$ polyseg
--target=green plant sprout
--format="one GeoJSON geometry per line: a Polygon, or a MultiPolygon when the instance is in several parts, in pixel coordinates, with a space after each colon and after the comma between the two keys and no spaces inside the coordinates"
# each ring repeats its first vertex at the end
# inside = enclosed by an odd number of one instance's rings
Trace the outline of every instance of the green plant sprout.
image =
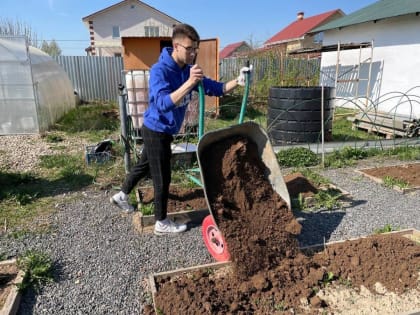
{"type": "Polygon", "coordinates": [[[51,260],[46,253],[42,253],[34,250],[30,250],[25,252],[23,256],[17,258],[17,263],[18,267],[24,272],[24,276],[22,282],[17,285],[19,291],[24,291],[30,288],[34,289],[37,293],[41,289],[43,285],[54,280],[53,277],[53,264],[51,260]]]}
{"type": "Polygon", "coordinates": [[[395,186],[401,188],[401,189],[410,187],[409,186],[409,184],[405,181],[401,179],[395,178],[391,176],[386,176],[381,180],[383,180],[383,184],[385,187],[392,188],[395,186]]]}
{"type": "Polygon", "coordinates": [[[374,234],[378,234],[387,233],[394,231],[397,231],[401,228],[395,228],[390,224],[386,224],[384,227],[380,228],[374,230],[374,234]]]}

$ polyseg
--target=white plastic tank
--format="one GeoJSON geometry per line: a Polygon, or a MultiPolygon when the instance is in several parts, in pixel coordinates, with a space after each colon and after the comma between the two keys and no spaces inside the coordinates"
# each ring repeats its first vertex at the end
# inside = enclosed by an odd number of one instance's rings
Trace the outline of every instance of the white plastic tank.
{"type": "Polygon", "coordinates": [[[127,103],[127,113],[131,118],[134,129],[141,129],[144,119],[144,114],[148,106],[149,97],[148,92],[148,87],[150,74],[149,70],[129,70],[125,76],[128,100],[127,103]]]}

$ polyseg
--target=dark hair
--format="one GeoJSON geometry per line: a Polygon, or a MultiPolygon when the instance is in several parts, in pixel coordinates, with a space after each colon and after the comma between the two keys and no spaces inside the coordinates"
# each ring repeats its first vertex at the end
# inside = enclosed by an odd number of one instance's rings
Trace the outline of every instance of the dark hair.
{"type": "Polygon", "coordinates": [[[176,24],[173,29],[172,40],[182,37],[187,37],[191,39],[191,40],[195,42],[199,42],[200,40],[199,34],[197,32],[193,27],[187,24],[176,24]]]}

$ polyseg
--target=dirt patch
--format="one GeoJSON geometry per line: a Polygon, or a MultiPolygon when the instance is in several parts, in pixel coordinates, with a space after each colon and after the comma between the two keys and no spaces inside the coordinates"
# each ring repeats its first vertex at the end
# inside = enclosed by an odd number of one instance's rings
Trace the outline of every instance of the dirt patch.
{"type": "Polygon", "coordinates": [[[420,187],[420,163],[413,163],[415,164],[410,164],[393,166],[379,167],[368,169],[361,170],[362,172],[369,175],[383,180],[387,176],[392,177],[392,178],[404,181],[406,183],[411,187],[420,187]]]}
{"type": "MultiPolygon", "coordinates": [[[[206,182],[211,189],[208,193],[209,200],[215,219],[227,242],[234,271],[214,277],[214,270],[200,270],[189,276],[161,279],[157,284],[158,291],[155,297],[156,307],[163,314],[315,314],[319,312],[333,311],[334,305],[318,293],[334,281],[341,282],[357,291],[362,285],[373,291],[378,281],[386,289],[399,295],[411,289],[418,290],[418,275],[420,263],[420,246],[407,238],[397,235],[387,236],[379,235],[368,238],[339,243],[313,254],[304,253],[298,247],[296,236],[300,231],[300,226],[285,203],[263,176],[265,167],[257,153],[255,144],[243,138],[235,137],[216,144],[208,152],[204,152],[206,169],[203,174],[209,174],[206,182]]],[[[420,303],[418,299],[405,307],[414,307],[420,303]]],[[[389,310],[384,306],[383,311],[389,310]]]]}
{"type": "MultiPolygon", "coordinates": [[[[204,192],[202,188],[190,188],[177,185],[171,185],[169,190],[168,209],[168,213],[173,212],[177,212],[189,210],[194,210],[207,209],[208,207],[204,196],[204,192]]],[[[143,204],[151,204],[154,200],[154,191],[153,187],[142,187],[138,190],[142,193],[142,200],[143,204]]]]}
{"type": "Polygon", "coordinates": [[[308,197],[312,197],[318,192],[318,188],[300,172],[295,172],[297,173],[292,173],[284,176],[284,180],[286,184],[290,197],[291,198],[298,198],[300,194],[304,198],[308,197]]]}

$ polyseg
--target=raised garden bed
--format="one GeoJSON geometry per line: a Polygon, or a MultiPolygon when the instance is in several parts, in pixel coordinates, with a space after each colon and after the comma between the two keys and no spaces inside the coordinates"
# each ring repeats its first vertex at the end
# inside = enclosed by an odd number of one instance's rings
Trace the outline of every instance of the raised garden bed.
{"type": "MultiPolygon", "coordinates": [[[[209,214],[209,212],[204,195],[203,189],[198,187],[194,188],[190,188],[177,185],[171,185],[168,203],[168,217],[176,221],[189,222],[200,224],[205,217],[209,214]]],[[[155,219],[153,214],[144,214],[140,211],[135,214],[133,218],[136,229],[141,232],[147,227],[154,225],[155,219]]],[[[145,205],[151,204],[153,201],[153,187],[140,187],[136,192],[137,200],[145,205]]]]}
{"type": "Polygon", "coordinates": [[[294,311],[314,314],[321,311],[328,314],[341,311],[354,311],[354,300],[362,303],[359,308],[365,307],[377,314],[418,314],[420,305],[419,292],[420,288],[417,278],[420,274],[418,270],[420,247],[420,232],[413,229],[405,230],[301,248],[301,253],[292,259],[286,259],[276,268],[267,273],[258,273],[247,279],[243,279],[239,282],[235,275],[235,267],[231,262],[208,264],[153,274],[148,278],[154,305],[155,314],[176,314],[214,314],[226,307],[233,311],[245,311],[244,306],[250,306],[249,311],[256,314],[279,314],[289,308],[294,300],[294,311]],[[237,301],[235,296],[243,296],[237,301]]]}
{"type": "Polygon", "coordinates": [[[392,188],[402,193],[406,193],[415,191],[420,189],[420,163],[412,163],[410,164],[400,165],[379,167],[363,169],[356,170],[356,172],[365,176],[380,184],[384,185],[387,178],[391,180],[392,188]],[[392,180],[393,181],[403,183],[406,187],[396,184],[392,184],[392,180]]]}
{"type": "Polygon", "coordinates": [[[19,270],[15,259],[9,259],[11,260],[0,261],[0,315],[13,315],[17,313],[19,306],[21,295],[17,288],[17,284],[21,283],[24,275],[23,271],[19,270]]]}

